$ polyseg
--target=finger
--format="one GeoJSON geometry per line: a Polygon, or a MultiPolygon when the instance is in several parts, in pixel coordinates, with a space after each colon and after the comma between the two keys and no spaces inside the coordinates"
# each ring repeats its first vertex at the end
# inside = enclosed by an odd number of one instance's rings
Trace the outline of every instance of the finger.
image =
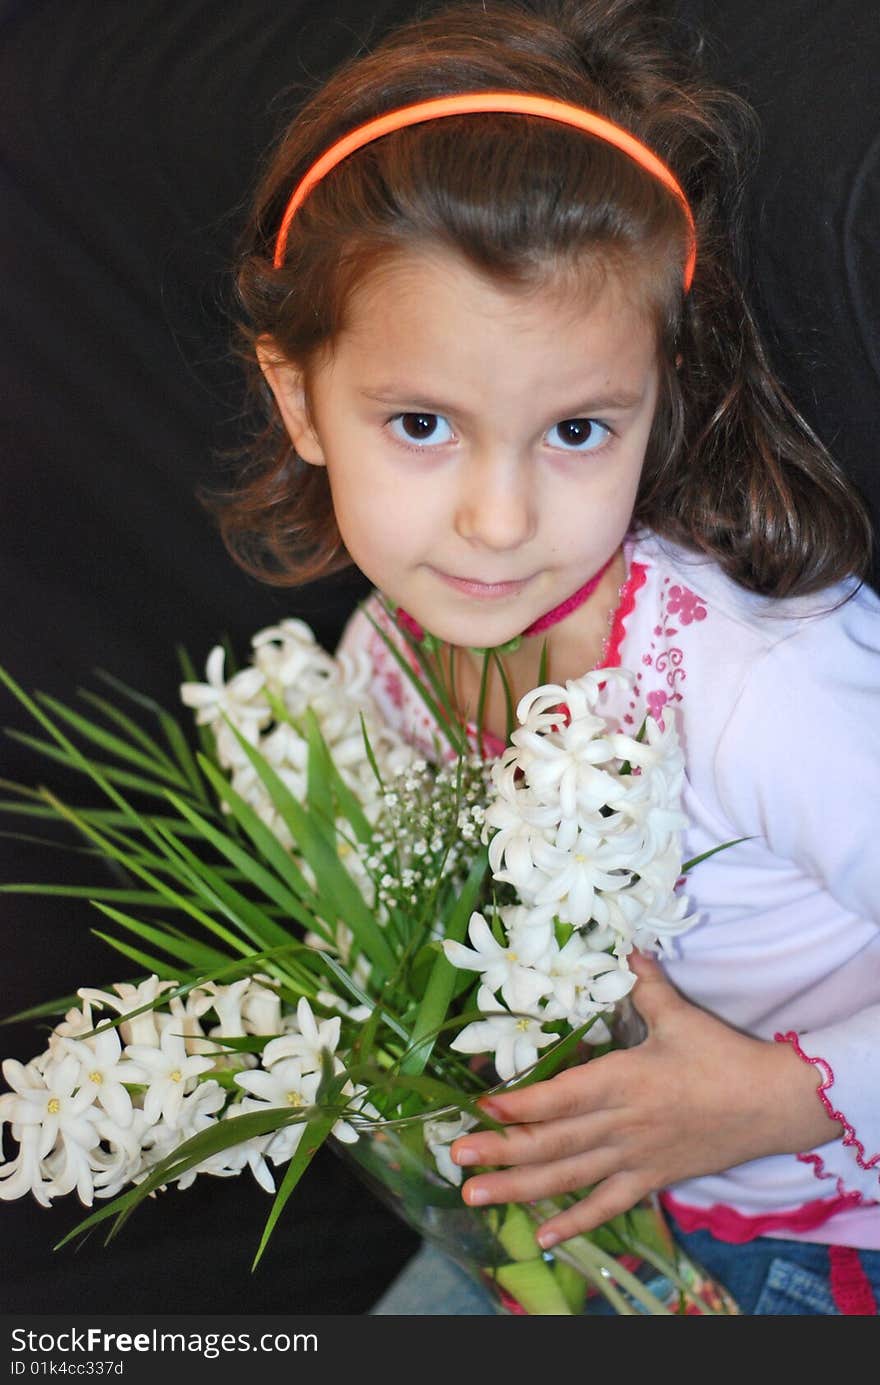
{"type": "Polygon", "coordinates": [[[605,1059],[592,1059],[546,1080],[512,1091],[481,1098],[478,1104],[482,1110],[498,1121],[524,1123],[561,1119],[586,1112],[601,1105],[605,1082],[598,1069],[605,1059]]]}
{"type": "Polygon", "coordinates": [[[487,1131],[472,1131],[454,1141],[450,1147],[451,1158],[458,1166],[531,1164],[551,1161],[603,1145],[607,1142],[614,1120],[612,1113],[602,1111],[590,1115],[525,1125],[510,1125],[501,1132],[487,1131]]]}
{"type": "Polygon", "coordinates": [[[620,1164],[613,1151],[605,1149],[586,1152],[564,1159],[537,1165],[519,1165],[509,1169],[481,1174],[466,1181],[462,1187],[462,1197],[470,1207],[503,1202],[529,1202],[570,1192],[581,1192],[615,1172],[620,1164]]]}
{"type": "Polygon", "coordinates": [[[659,962],[654,958],[634,950],[628,960],[631,969],[638,978],[631,994],[634,1006],[651,1028],[673,1007],[681,1003],[681,997],[668,980],[659,962]]]}
{"type": "Polygon", "coordinates": [[[542,1223],[538,1229],[536,1240],[546,1250],[576,1235],[589,1233],[613,1218],[628,1211],[638,1203],[650,1190],[637,1175],[628,1173],[614,1174],[598,1184],[585,1198],[542,1223]]]}

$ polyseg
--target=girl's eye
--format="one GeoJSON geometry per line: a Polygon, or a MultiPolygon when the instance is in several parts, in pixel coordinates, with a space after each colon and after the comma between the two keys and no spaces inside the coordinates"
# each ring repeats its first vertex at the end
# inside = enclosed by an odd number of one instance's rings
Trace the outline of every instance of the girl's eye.
{"type": "Polygon", "coordinates": [[[443,416],[427,412],[406,412],[394,416],[389,422],[392,433],[397,439],[409,445],[424,446],[435,446],[453,440],[454,434],[451,425],[443,416]]]}
{"type": "Polygon", "coordinates": [[[611,434],[611,429],[597,420],[586,418],[574,418],[561,421],[552,427],[547,434],[549,445],[571,451],[584,452],[595,450],[602,445],[611,434]]]}

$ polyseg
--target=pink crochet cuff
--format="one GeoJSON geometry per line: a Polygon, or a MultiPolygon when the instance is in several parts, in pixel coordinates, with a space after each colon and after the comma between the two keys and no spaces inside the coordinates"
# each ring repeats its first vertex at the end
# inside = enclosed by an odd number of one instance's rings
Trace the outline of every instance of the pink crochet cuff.
{"type": "MultiPolygon", "coordinates": [[[[816,1091],[830,1118],[839,1123],[843,1128],[842,1144],[853,1149],[859,1167],[866,1171],[877,1169],[880,1164],[880,1152],[868,1157],[863,1143],[857,1136],[853,1125],[833,1104],[827,1095],[835,1081],[833,1069],[824,1058],[807,1055],[801,1046],[800,1037],[794,1030],[785,1033],[777,1032],[774,1036],[775,1041],[789,1043],[802,1061],[816,1067],[823,1077],[816,1091]]],[[[815,1153],[800,1153],[797,1159],[811,1164],[817,1177],[823,1178],[836,1176],[825,1170],[823,1158],[815,1153]]],[[[845,1191],[838,1177],[838,1193],[845,1191]]]]}

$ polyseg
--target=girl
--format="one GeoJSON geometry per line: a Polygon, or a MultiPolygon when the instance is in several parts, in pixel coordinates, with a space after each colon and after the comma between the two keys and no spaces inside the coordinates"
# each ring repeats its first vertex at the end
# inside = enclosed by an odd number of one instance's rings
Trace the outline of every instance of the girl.
{"type": "MultiPolygon", "coordinates": [[[[634,957],[644,1042],[486,1104],[506,1130],[473,1132],[452,1146],[459,1166],[487,1168],[462,1184],[470,1205],[590,1190],[577,1204],[538,1228],[542,1247],[598,1225],[658,1188],[678,1235],[751,1314],[875,1313],[880,1284],[880,1121],[871,1079],[880,1027],[880,948],[876,851],[880,602],[859,580],[869,562],[870,532],[862,503],[774,383],[732,268],[740,155],[749,115],[664,46],[661,25],[633,0],[458,5],[406,26],[339,73],[303,108],[277,149],[260,188],[239,277],[250,357],[261,369],[272,408],[258,459],[221,515],[226,541],[248,569],[276,583],[305,582],[351,564],[455,658],[455,691],[463,719],[475,705],[481,649],[501,646],[515,694],[535,686],[545,646],[553,683],[616,664],[633,672],[631,692],[606,684],[607,711],[631,730],[647,715],[676,721],[687,760],[688,857],[735,837],[746,840],[701,864],[688,891],[701,919],[664,962],[634,957]]],[[[363,613],[354,615],[343,642],[373,652],[376,695],[389,719],[418,741],[431,729],[363,613]]],[[[436,1257],[427,1256],[377,1312],[490,1312],[469,1289],[467,1305],[438,1293],[436,1257]]],[[[503,688],[490,688],[486,725],[500,737],[504,726],[503,688]]]]}

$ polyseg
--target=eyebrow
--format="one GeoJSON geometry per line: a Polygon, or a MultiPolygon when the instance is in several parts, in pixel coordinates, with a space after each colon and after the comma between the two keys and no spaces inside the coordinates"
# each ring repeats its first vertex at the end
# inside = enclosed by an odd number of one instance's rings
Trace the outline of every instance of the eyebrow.
{"type": "MultiPolygon", "coordinates": [[[[429,398],[406,382],[388,382],[370,389],[364,388],[359,391],[366,398],[388,405],[399,405],[403,401],[418,401],[418,407],[428,412],[445,415],[450,413],[463,418],[470,418],[470,412],[452,403],[429,398]]],[[[627,410],[636,407],[644,399],[644,392],[620,390],[579,403],[575,406],[554,413],[553,417],[559,420],[597,415],[609,410],[627,410]]]]}

